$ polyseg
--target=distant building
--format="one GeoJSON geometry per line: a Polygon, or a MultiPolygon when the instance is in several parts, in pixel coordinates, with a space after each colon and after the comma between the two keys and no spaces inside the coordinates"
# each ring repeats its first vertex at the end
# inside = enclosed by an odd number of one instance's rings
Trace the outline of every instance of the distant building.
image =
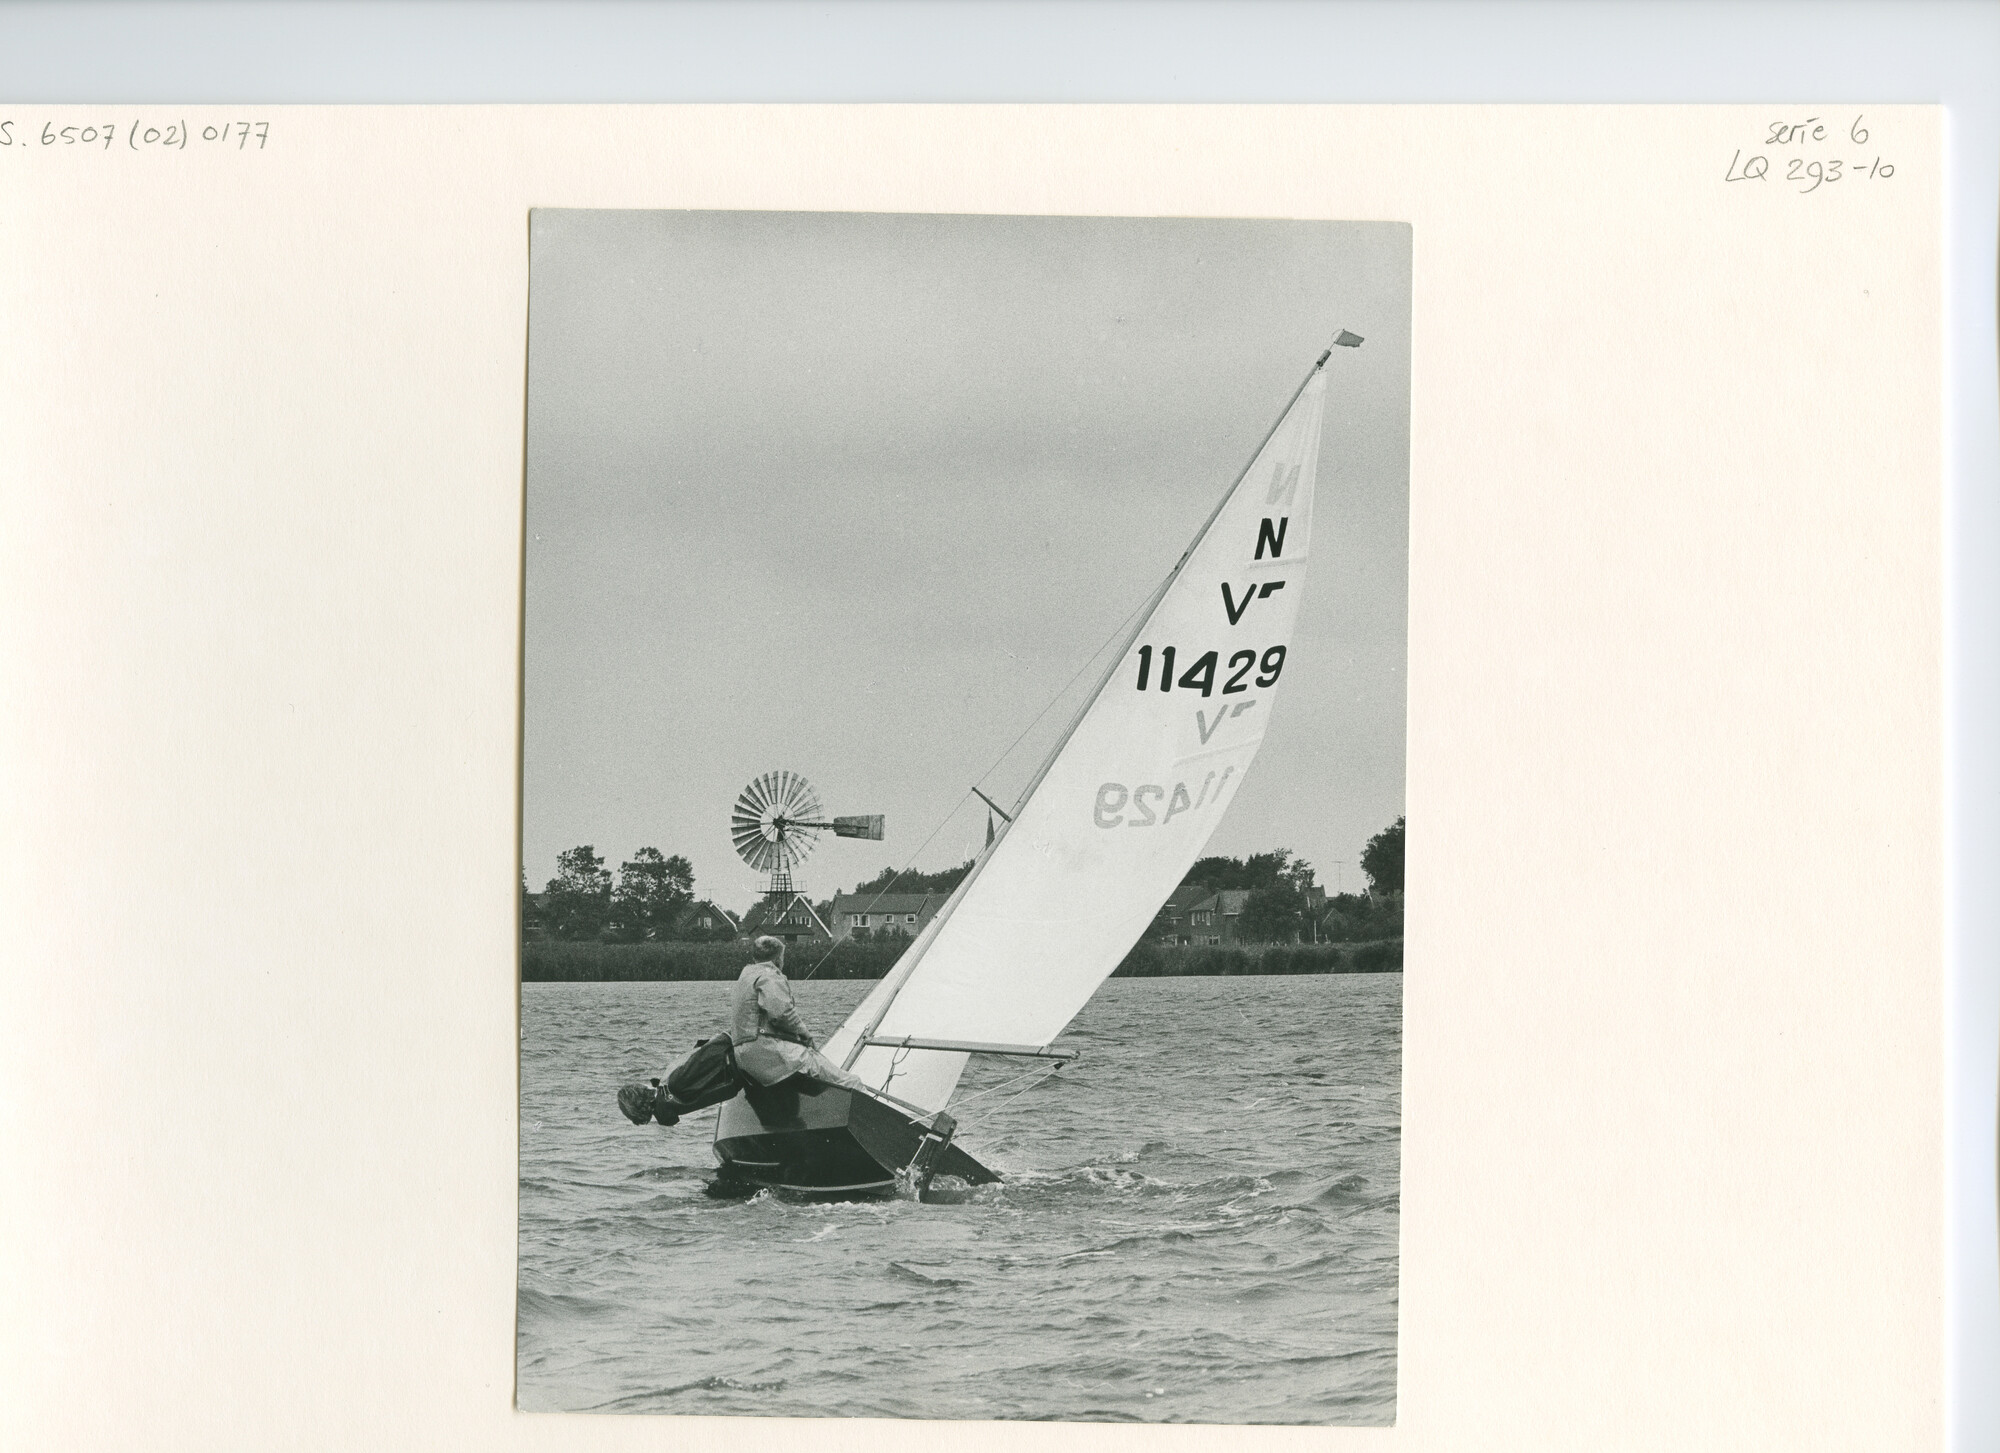
{"type": "Polygon", "coordinates": [[[692,901],[683,911],[680,922],[686,931],[707,935],[726,933],[733,935],[740,931],[741,926],[737,918],[708,899],[692,901]]]}
{"type": "Polygon", "coordinates": [[[1240,942],[1239,925],[1243,906],[1250,896],[1250,890],[1223,890],[1208,895],[1189,905],[1186,911],[1190,941],[1197,945],[1233,945],[1240,942]]]}
{"type": "Polygon", "coordinates": [[[747,937],[769,936],[779,938],[788,945],[817,942],[832,942],[833,935],[804,895],[796,892],[786,893],[767,894],[743,916],[739,926],[740,935],[747,937]]]}
{"type": "Polygon", "coordinates": [[[835,896],[832,906],[832,932],[836,941],[846,940],[861,932],[871,938],[898,934],[913,938],[930,922],[949,897],[949,893],[880,894],[875,893],[840,893],[835,896]]]}
{"type": "MultiPolygon", "coordinates": [[[[1186,923],[1185,936],[1168,941],[1212,946],[1231,945],[1250,942],[1240,931],[1241,916],[1253,890],[1224,890],[1216,892],[1182,889],[1168,902],[1172,905],[1181,894],[1193,892],[1201,896],[1180,909],[1179,921],[1186,923]]],[[[1304,926],[1292,935],[1291,942],[1318,941],[1324,936],[1323,927],[1328,908],[1326,891],[1317,885],[1310,885],[1300,892],[1304,926]]]]}
{"type": "Polygon", "coordinates": [[[1190,944],[1194,941],[1189,920],[1189,909],[1213,895],[1210,889],[1200,886],[1183,886],[1175,890],[1162,905],[1157,921],[1164,919],[1164,926],[1157,941],[1168,944],[1190,944]]]}

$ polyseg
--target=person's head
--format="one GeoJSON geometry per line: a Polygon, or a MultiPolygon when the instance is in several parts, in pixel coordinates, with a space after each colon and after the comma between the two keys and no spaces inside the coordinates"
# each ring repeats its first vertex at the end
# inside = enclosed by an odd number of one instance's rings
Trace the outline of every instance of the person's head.
{"type": "Polygon", "coordinates": [[[752,943],[753,961],[762,962],[770,962],[781,967],[783,961],[785,945],[781,939],[767,935],[758,937],[752,943]]]}

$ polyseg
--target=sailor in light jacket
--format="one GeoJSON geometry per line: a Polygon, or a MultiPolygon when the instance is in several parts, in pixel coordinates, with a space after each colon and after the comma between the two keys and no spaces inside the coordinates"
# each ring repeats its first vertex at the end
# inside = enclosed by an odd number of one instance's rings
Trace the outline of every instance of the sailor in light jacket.
{"type": "Polygon", "coordinates": [[[799,1016],[782,964],[785,944],[775,937],[763,936],[753,942],[753,961],[745,966],[732,990],[730,1030],[736,1064],[744,1075],[762,1085],[773,1085],[798,1073],[833,1085],[854,1090],[867,1090],[865,1083],[816,1052],[816,1041],[799,1016]]]}

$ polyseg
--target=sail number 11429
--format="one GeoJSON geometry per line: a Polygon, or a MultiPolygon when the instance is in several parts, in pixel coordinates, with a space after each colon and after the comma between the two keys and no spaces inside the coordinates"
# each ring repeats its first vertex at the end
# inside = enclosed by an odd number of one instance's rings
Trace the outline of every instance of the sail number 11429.
{"type": "MultiPolygon", "coordinates": [[[[1250,649],[1239,650],[1229,657],[1226,667],[1220,666],[1220,653],[1215,650],[1204,651],[1176,678],[1176,648],[1168,645],[1160,650],[1157,691],[1168,692],[1174,689],[1197,690],[1205,698],[1213,693],[1219,671],[1226,671],[1221,688],[1221,694],[1234,694],[1249,690],[1247,678],[1256,669],[1255,684],[1259,687],[1271,687],[1279,679],[1286,656],[1285,645],[1274,645],[1260,654],[1250,649]]],[[[1153,688],[1154,648],[1148,644],[1139,649],[1136,689],[1143,692],[1153,688]]]]}

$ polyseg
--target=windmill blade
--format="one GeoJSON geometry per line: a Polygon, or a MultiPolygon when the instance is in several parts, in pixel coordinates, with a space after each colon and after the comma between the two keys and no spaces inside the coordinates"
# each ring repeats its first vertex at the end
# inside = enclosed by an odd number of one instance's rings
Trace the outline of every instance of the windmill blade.
{"type": "Polygon", "coordinates": [[[752,780],[739,795],[732,808],[730,822],[732,842],[740,858],[755,871],[766,872],[771,871],[773,855],[768,818],[772,799],[772,774],[765,773],[752,780]]]}
{"type": "Polygon", "coordinates": [[[773,775],[773,805],[779,811],[789,816],[799,797],[802,780],[798,775],[788,770],[781,770],[773,775]]]}
{"type": "Polygon", "coordinates": [[[758,774],[739,794],[731,809],[730,828],[732,842],[742,860],[760,872],[781,873],[802,860],[815,848],[821,830],[830,825],[822,821],[824,810],[816,790],[804,776],[787,768],[758,774]]]}
{"type": "Polygon", "coordinates": [[[806,809],[815,797],[809,784],[797,774],[787,771],[782,774],[781,809],[785,816],[792,819],[808,818],[814,815],[806,809]]]}
{"type": "Polygon", "coordinates": [[[772,774],[761,774],[749,784],[739,796],[735,809],[738,814],[749,820],[761,823],[770,810],[775,796],[773,788],[772,774]]]}

